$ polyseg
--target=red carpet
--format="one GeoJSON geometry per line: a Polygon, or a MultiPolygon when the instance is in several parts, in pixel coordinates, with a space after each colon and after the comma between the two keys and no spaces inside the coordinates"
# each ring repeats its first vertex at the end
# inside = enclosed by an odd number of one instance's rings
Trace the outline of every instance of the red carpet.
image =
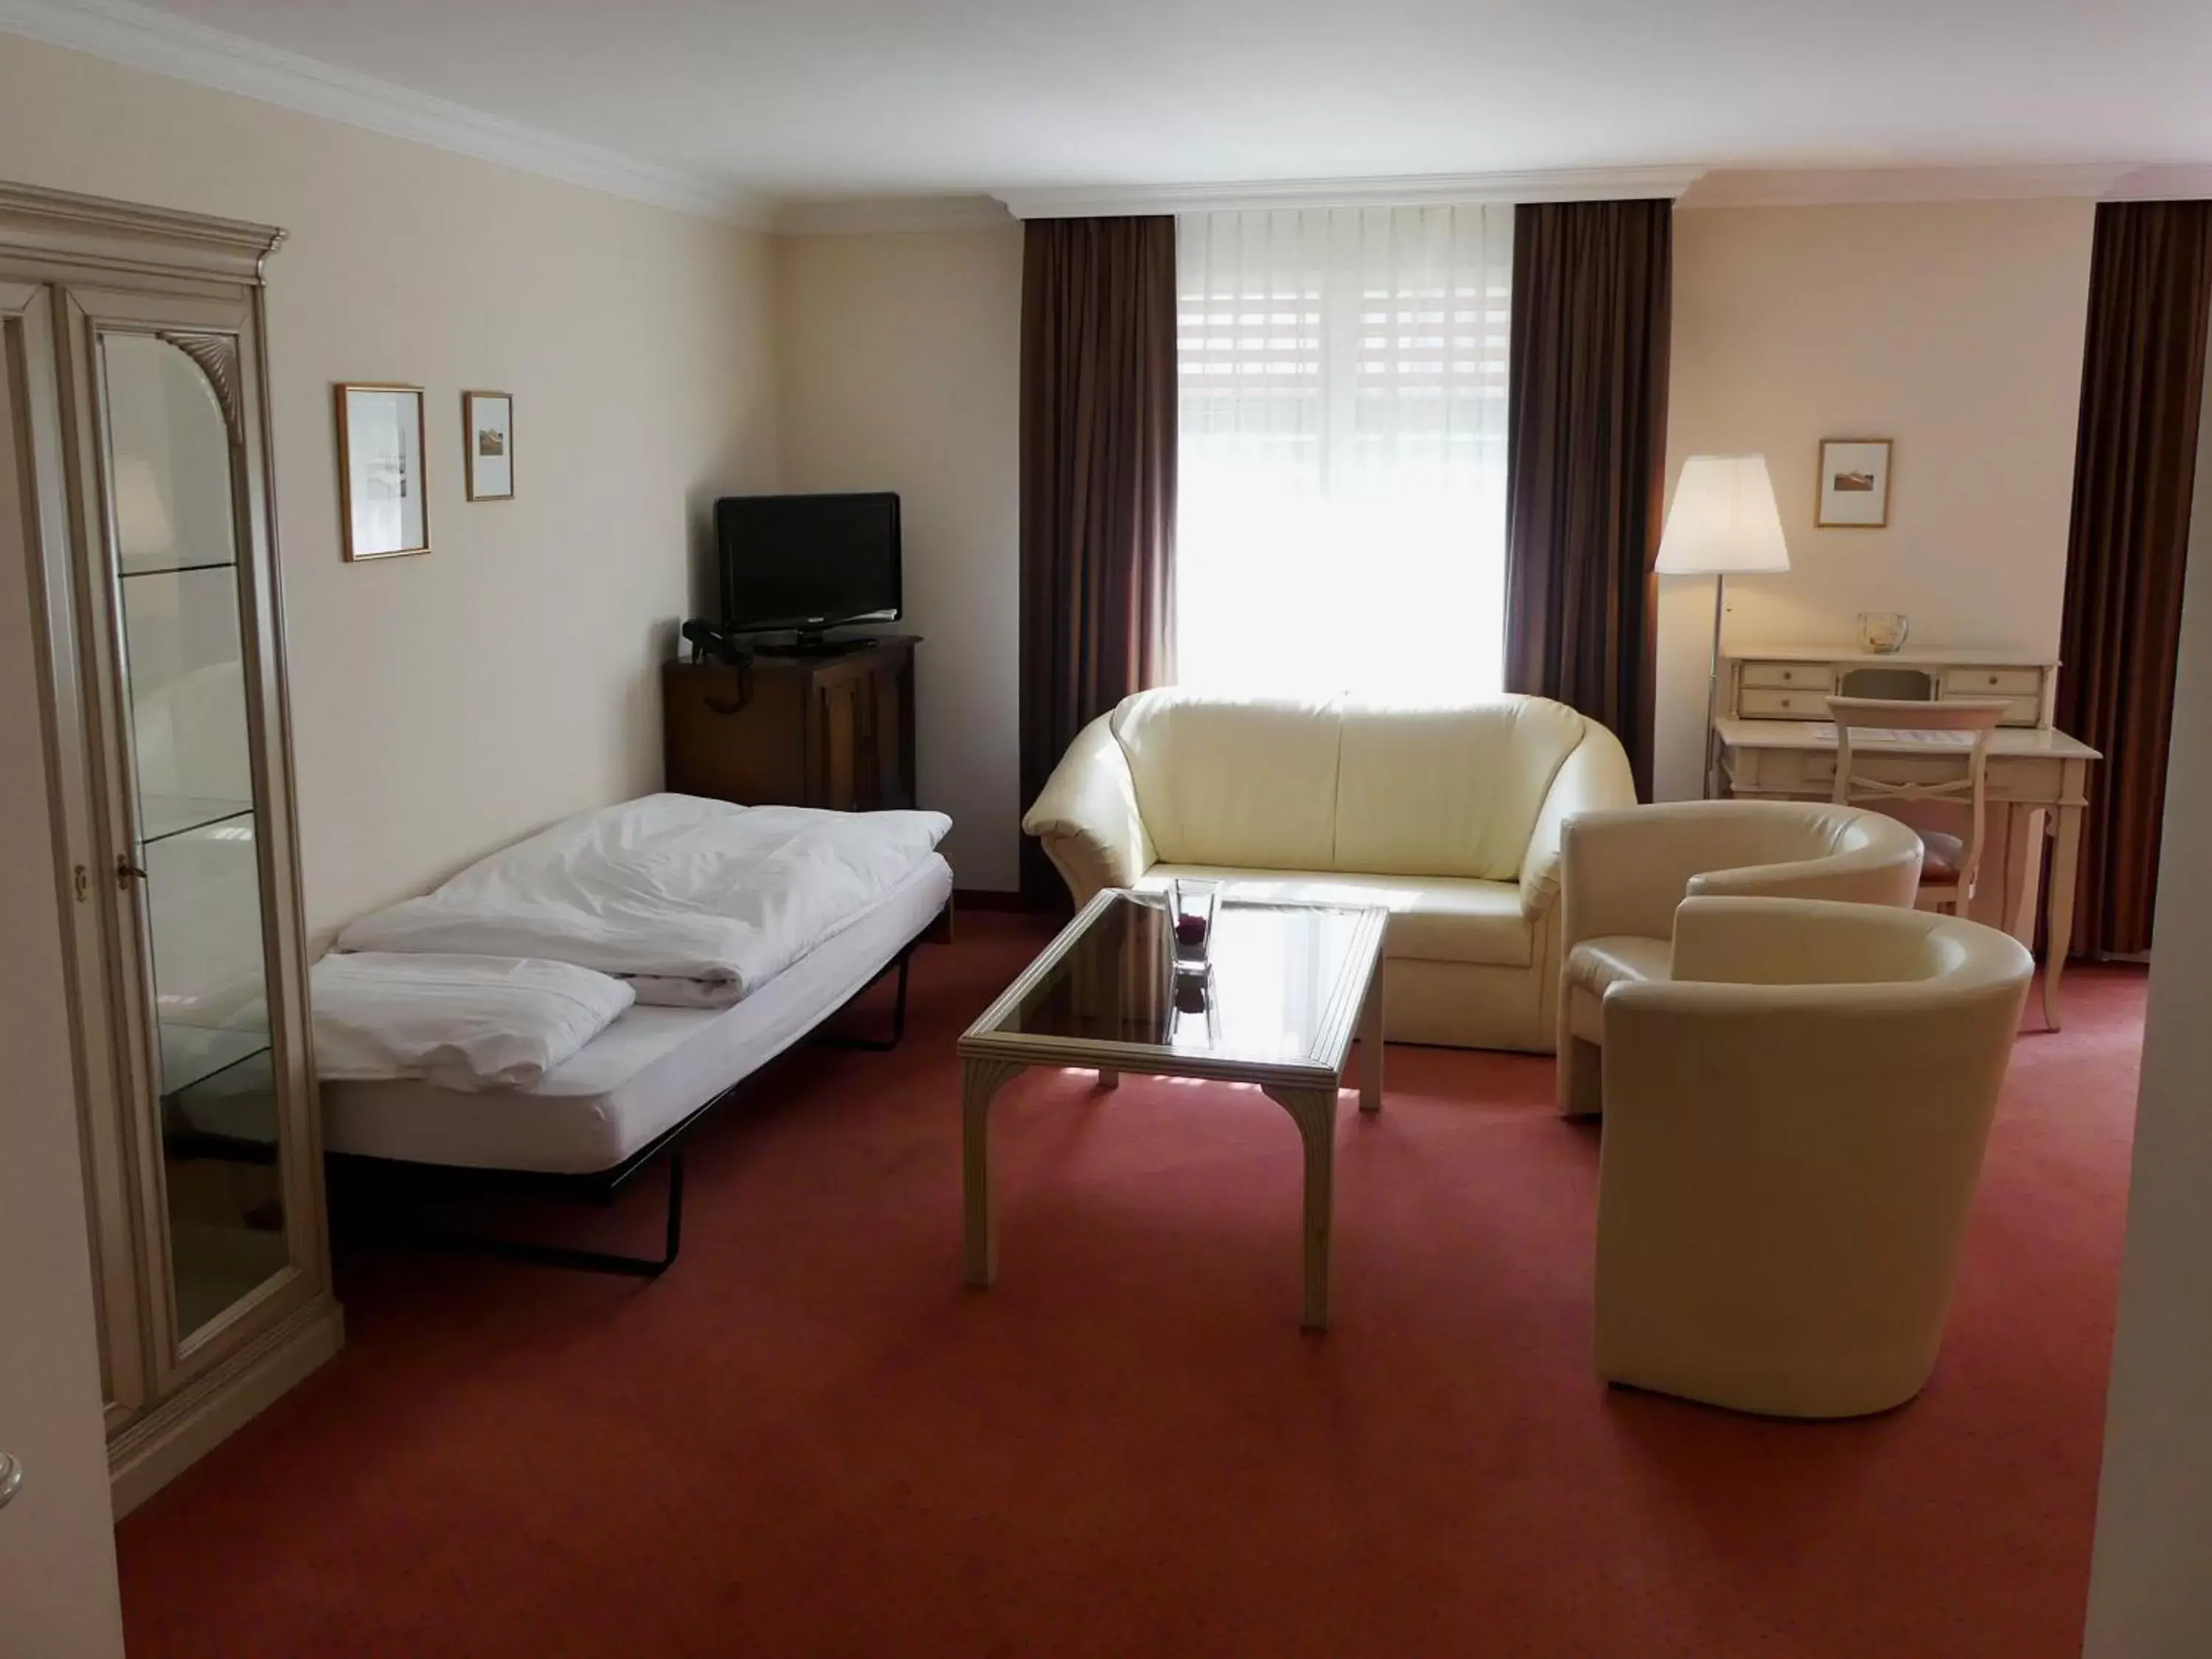
{"type": "MultiPolygon", "coordinates": [[[[1081,1077],[1033,1073],[1000,1097],[1000,1282],[985,1294],[959,1289],[957,1031],[1026,959],[1037,933],[1018,919],[980,917],[917,962],[915,1024],[896,1055],[811,1050],[694,1140],[684,1256],[656,1285],[409,1254],[341,1260],[351,1345],[339,1359],[120,1527],[125,1607],[133,1658],[388,1656],[1070,1655],[1995,1656],[2079,1653],[2143,985],[2121,969],[2069,975],[2067,1031],[2018,1045],[1944,1362],[1921,1400],[1883,1419],[1815,1427],[1753,1420],[1599,1387],[1587,1360],[1596,1138],[1551,1115],[1548,1061],[1395,1048],[1384,1115],[1340,1119],[1334,1332],[1297,1330],[1299,1145],[1286,1115],[1255,1093],[1130,1080],[1100,1096],[1081,1077]]],[[[651,1203],[611,1219],[648,1243],[651,1203]]]]}

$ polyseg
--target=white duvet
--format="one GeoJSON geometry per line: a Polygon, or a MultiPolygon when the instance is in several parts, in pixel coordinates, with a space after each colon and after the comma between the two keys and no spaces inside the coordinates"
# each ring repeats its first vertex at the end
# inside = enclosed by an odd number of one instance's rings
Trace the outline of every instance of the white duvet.
{"type": "Polygon", "coordinates": [[[432,893],[355,921],[338,939],[339,950],[490,955],[562,961],[629,980],[641,1002],[722,1007],[735,1003],[848,925],[932,855],[951,824],[944,814],[920,811],[848,813],[781,806],[747,807],[683,795],[659,794],[572,817],[469,867],[432,893]]]}

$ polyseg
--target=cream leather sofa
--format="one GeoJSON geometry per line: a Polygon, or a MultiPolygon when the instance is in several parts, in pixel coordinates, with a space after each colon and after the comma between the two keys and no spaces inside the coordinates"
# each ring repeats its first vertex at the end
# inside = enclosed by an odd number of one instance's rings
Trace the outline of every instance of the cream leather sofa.
{"type": "Polygon", "coordinates": [[[1606,1379],[1749,1412],[1804,1418],[1842,1417],[1888,1409],[1919,1392],[1937,1358],[1986,1143],[2033,965],[2027,951],[2003,933],[1969,921],[1899,908],[1773,899],[1689,898],[1675,917],[1671,979],[1617,982],[1605,997],[1608,1076],[1598,1208],[1595,1288],[1596,1368],[1606,1379]]]}
{"type": "Polygon", "coordinates": [[[1559,1000],[1557,1090],[1559,1109],[1569,1115],[1592,1115],[1603,1109],[1603,998],[1613,983],[1664,981],[1671,975],[1676,909],[1686,896],[1756,896],[1808,898],[1911,908],[1917,889],[1922,844],[1913,830],[1877,812],[1822,803],[1700,800],[1583,814],[1566,827],[1561,852],[1563,983],[1559,1000]]]}
{"type": "Polygon", "coordinates": [[[1352,702],[1242,701],[1172,688],[1133,696],[1080,732],[1023,823],[1041,842],[1079,906],[1101,888],[1159,886],[1178,873],[1225,878],[1244,896],[1333,897],[1388,904],[1384,1016],[1394,1041],[1551,1052],[1559,974],[1559,846],[1568,815],[1634,801],[1627,759],[1610,732],[1565,706],[1535,697],[1508,696],[1463,708],[1391,709],[1352,702]]]}

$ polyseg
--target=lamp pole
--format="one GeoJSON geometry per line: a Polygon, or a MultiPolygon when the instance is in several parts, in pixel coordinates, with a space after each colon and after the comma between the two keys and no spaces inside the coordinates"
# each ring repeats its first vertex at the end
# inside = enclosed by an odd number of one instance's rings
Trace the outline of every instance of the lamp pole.
{"type": "Polygon", "coordinates": [[[1709,665],[1709,687],[1701,774],[1702,799],[1711,799],[1717,796],[1717,731],[1721,636],[1724,614],[1725,571],[1716,572],[1713,625],[1709,665]]]}

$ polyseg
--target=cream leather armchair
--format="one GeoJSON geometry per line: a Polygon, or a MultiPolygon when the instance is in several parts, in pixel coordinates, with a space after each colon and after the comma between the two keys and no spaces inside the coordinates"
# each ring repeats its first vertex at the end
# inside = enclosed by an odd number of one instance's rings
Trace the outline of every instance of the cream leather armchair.
{"type": "Polygon", "coordinates": [[[1572,814],[1633,803],[1633,783],[1621,745],[1602,726],[1555,702],[1516,696],[1450,708],[1390,708],[1338,699],[1309,702],[1242,700],[1172,688],[1135,695],[1080,732],[1024,818],[1080,905],[1103,887],[1157,887],[1179,874],[1224,878],[1243,896],[1347,901],[1386,905],[1385,1026],[1392,1041],[1550,1052],[1558,1026],[1559,848],[1572,814]]]}
{"type": "Polygon", "coordinates": [[[1777,899],[1689,898],[1676,915],[1671,980],[1622,981],[1607,990],[1607,1107],[1601,1167],[1595,1288],[1596,1365],[1605,1379],[1749,1412],[1806,1419],[1852,1416],[1895,1407],[1920,1391],[1938,1357],[1983,1157],[2033,964],[2017,941],[1981,924],[1905,908],[1777,899]]]}
{"type": "Polygon", "coordinates": [[[1663,804],[1582,814],[1567,824],[1561,848],[1562,965],[1556,1082],[1559,1109],[1568,1115],[1594,1115],[1604,1109],[1601,999],[1613,983],[1668,979],[1677,908],[1687,895],[1795,897],[1911,908],[1922,862],[1920,840],[1911,828],[1875,812],[1830,804],[1778,801],[1702,801],[1663,804]]]}

